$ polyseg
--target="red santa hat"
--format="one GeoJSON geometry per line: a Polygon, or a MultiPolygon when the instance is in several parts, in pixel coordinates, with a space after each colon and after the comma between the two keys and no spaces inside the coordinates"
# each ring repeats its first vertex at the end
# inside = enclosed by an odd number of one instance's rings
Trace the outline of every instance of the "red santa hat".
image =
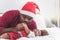
{"type": "Polygon", "coordinates": [[[33,2],[27,2],[22,8],[20,11],[21,14],[23,14],[33,17],[38,13],[40,12],[40,10],[38,6],[38,5],[33,2]]]}

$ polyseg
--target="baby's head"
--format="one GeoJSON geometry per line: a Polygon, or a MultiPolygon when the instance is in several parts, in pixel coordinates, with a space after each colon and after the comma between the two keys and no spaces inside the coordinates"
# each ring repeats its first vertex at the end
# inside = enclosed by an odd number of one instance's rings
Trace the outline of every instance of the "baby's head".
{"type": "Polygon", "coordinates": [[[45,30],[41,30],[41,36],[49,35],[47,34],[49,33],[45,30]]]}
{"type": "Polygon", "coordinates": [[[45,30],[35,30],[33,31],[36,37],[37,36],[43,36],[48,35],[48,32],[45,30]]]}

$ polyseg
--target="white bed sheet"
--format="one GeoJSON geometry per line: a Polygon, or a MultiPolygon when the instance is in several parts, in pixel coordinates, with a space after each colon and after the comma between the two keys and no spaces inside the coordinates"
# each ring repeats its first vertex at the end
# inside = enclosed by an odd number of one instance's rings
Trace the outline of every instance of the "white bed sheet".
{"type": "MultiPolygon", "coordinates": [[[[60,28],[43,28],[42,31],[44,29],[48,31],[49,35],[47,36],[39,36],[31,38],[30,38],[23,37],[16,40],[60,40],[60,28]]],[[[0,39],[1,40],[9,40],[7,39],[0,39]]]]}
{"type": "Polygon", "coordinates": [[[32,38],[29,38],[23,37],[16,40],[60,40],[60,28],[55,28],[57,27],[53,28],[43,28],[48,31],[49,35],[47,36],[40,36],[32,38]]]}

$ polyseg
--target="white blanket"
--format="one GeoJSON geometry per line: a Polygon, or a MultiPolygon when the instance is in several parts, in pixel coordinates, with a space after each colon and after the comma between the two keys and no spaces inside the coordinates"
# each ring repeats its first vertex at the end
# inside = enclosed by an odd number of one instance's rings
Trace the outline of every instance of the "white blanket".
{"type": "MultiPolygon", "coordinates": [[[[43,28],[48,31],[49,35],[46,36],[37,36],[37,37],[33,37],[33,38],[26,38],[26,37],[22,37],[16,40],[60,40],[60,28],[43,28]]],[[[5,39],[0,39],[0,40],[5,40],[5,39]]],[[[43,29],[42,30],[43,30],[43,29]]],[[[7,39],[6,40],[7,40],[7,39]]]]}

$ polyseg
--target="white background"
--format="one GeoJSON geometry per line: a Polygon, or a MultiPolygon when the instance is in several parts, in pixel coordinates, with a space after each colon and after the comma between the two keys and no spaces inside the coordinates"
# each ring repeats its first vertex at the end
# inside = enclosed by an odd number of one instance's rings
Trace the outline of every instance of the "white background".
{"type": "MultiPolygon", "coordinates": [[[[59,15],[59,9],[58,11],[59,7],[59,0],[0,0],[0,13],[4,13],[5,11],[13,9],[16,10],[14,9],[19,9],[20,10],[24,4],[28,1],[33,1],[37,3],[39,5],[40,9],[40,15],[36,17],[39,17],[39,20],[41,19],[40,17],[44,18],[50,21],[53,17],[54,18],[58,19],[59,15]]],[[[39,24],[38,21],[39,23],[38,18],[35,19],[37,19],[38,23],[37,21],[38,24],[39,25],[44,25],[45,26],[43,22],[40,24],[39,24]]],[[[0,15],[1,15],[2,14],[0,14],[0,15]]],[[[42,20],[42,21],[43,21],[44,20],[42,20]]]]}

